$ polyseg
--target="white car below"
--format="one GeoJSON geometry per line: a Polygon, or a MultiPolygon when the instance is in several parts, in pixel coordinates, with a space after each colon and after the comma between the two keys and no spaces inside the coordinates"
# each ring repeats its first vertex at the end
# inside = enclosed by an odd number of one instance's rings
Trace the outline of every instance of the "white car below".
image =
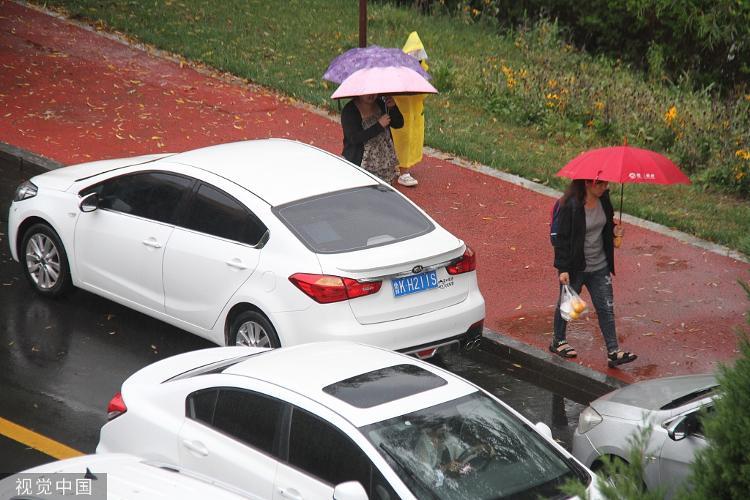
{"type": "Polygon", "coordinates": [[[10,476],[0,481],[0,499],[88,498],[95,500],[238,500],[251,498],[240,490],[213,479],[183,470],[173,465],[150,461],[127,454],[101,454],[82,456],[43,464],[10,476]]]}
{"type": "Polygon", "coordinates": [[[97,452],[128,452],[170,463],[226,482],[262,499],[308,499],[331,498],[337,485],[357,481],[371,500],[442,498],[463,500],[493,498],[565,498],[559,488],[568,481],[579,481],[593,498],[598,498],[595,476],[555,442],[545,424],[534,425],[492,395],[456,375],[415,358],[379,348],[344,342],[308,343],[274,350],[233,347],[207,349],[174,356],[145,367],[127,379],[108,407],[109,422],[102,427],[97,452]]]}
{"type": "Polygon", "coordinates": [[[19,186],[9,212],[9,241],[12,257],[20,262],[31,286],[42,295],[59,296],[75,285],[222,345],[283,346],[322,340],[350,340],[430,356],[436,346],[459,343],[470,347],[480,338],[486,305],[477,285],[475,253],[397,191],[365,171],[335,155],[295,141],[272,139],[218,145],[177,154],[164,154],[94,162],[57,169],[33,178],[19,186]]]}

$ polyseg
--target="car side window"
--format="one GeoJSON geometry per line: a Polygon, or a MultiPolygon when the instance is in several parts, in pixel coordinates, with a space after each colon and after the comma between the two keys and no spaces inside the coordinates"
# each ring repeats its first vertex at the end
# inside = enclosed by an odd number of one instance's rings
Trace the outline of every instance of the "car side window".
{"type": "Polygon", "coordinates": [[[188,396],[186,403],[186,415],[190,418],[207,424],[212,426],[218,393],[218,389],[209,389],[195,392],[188,396]]]}
{"type": "Polygon", "coordinates": [[[371,471],[375,468],[362,450],[350,438],[327,422],[299,408],[294,408],[290,427],[288,460],[290,464],[323,481],[333,485],[348,481],[359,481],[366,491],[370,491],[370,498],[391,499],[397,498],[388,484],[381,478],[373,496],[371,484],[371,471]]]}
{"type": "Polygon", "coordinates": [[[194,184],[194,180],[186,177],[160,172],[145,172],[118,177],[104,182],[91,189],[83,190],[82,195],[97,192],[99,200],[98,204],[99,208],[107,209],[170,224],[176,224],[180,202],[194,184]]]}
{"type": "Polygon", "coordinates": [[[221,191],[205,184],[201,184],[194,197],[190,213],[186,222],[186,227],[196,231],[251,245],[256,245],[266,231],[266,227],[239,202],[221,191]]]}
{"type": "Polygon", "coordinates": [[[284,405],[281,401],[255,392],[233,389],[220,389],[213,417],[213,427],[229,435],[242,442],[268,454],[276,456],[279,431],[284,405]]]}

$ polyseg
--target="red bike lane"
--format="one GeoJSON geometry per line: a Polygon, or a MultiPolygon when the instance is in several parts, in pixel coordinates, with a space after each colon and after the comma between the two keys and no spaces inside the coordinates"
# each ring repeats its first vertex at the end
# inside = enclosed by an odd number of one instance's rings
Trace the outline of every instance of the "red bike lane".
{"type": "MultiPolygon", "coordinates": [[[[103,34],[15,3],[0,0],[0,140],[66,164],[158,152],[176,152],[218,143],[269,137],[288,137],[340,154],[342,138],[338,120],[238,79],[210,73],[150,51],[131,47],[103,34]]],[[[642,227],[626,224],[625,242],[617,255],[617,275],[614,279],[618,334],[622,348],[638,353],[640,359],[619,369],[607,369],[603,341],[593,314],[570,325],[569,341],[580,353],[575,362],[627,382],[661,376],[711,371],[717,362],[729,362],[737,356],[735,329],[744,324],[750,304],[736,280],[748,281],[750,264],[704,250],[642,227]]],[[[416,189],[399,188],[446,228],[461,237],[478,252],[478,277],[487,305],[486,327],[543,350],[549,345],[557,287],[548,235],[550,197],[437,157],[428,155],[413,171],[421,183],[416,189]]]]}

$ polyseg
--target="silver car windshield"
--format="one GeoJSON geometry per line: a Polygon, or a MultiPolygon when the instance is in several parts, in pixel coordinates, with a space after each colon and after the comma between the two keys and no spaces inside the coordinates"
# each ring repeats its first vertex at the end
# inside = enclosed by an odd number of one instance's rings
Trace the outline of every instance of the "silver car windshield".
{"type": "Polygon", "coordinates": [[[588,485],[590,478],[581,467],[558,452],[541,436],[495,401],[479,391],[455,400],[364,427],[361,430],[418,499],[438,498],[443,499],[546,498],[565,497],[558,488],[570,479],[576,479],[588,485]]]}

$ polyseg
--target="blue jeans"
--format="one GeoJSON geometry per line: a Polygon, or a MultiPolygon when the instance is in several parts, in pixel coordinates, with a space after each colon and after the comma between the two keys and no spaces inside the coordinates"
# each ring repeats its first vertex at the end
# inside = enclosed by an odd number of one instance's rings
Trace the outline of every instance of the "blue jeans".
{"type": "MultiPolygon", "coordinates": [[[[570,273],[570,285],[579,295],[584,284],[590,295],[598,317],[599,326],[604,338],[608,354],[619,350],[615,326],[613,292],[611,276],[607,267],[601,270],[592,272],[580,272],[570,273]]],[[[558,298],[554,319],[554,341],[557,343],[566,339],[566,332],[567,322],[562,319],[560,311],[560,298],[558,298]]]]}

